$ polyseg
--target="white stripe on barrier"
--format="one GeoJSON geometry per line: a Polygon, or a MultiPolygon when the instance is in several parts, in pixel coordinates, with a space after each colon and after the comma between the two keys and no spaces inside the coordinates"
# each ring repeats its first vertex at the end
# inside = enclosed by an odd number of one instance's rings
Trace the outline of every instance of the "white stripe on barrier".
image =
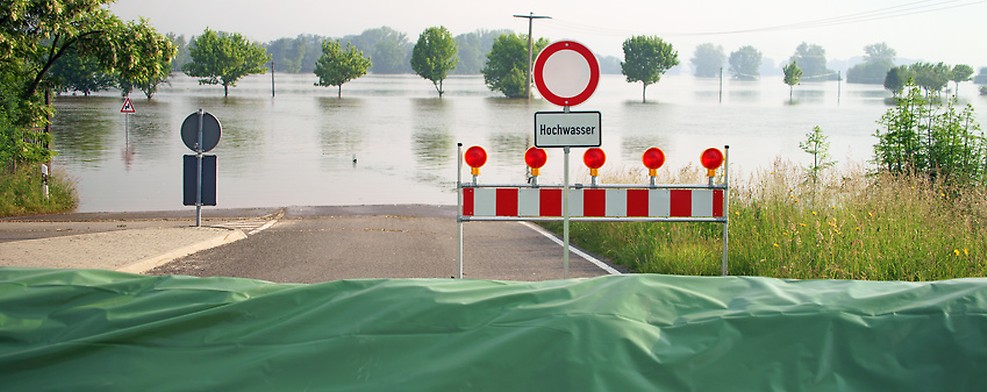
{"type": "Polygon", "coordinates": [[[606,196],[606,215],[614,217],[623,217],[627,215],[627,194],[626,190],[620,189],[607,189],[605,194],[606,196]]]}
{"type": "Polygon", "coordinates": [[[520,216],[540,216],[540,189],[527,189],[523,188],[519,190],[518,199],[519,197],[518,214],[520,216]]]}
{"type": "Polygon", "coordinates": [[[697,217],[713,217],[713,192],[710,190],[692,190],[692,216],[697,217]]]}
{"type": "Polygon", "coordinates": [[[496,189],[490,188],[477,188],[474,192],[474,216],[496,216],[496,189]]]}

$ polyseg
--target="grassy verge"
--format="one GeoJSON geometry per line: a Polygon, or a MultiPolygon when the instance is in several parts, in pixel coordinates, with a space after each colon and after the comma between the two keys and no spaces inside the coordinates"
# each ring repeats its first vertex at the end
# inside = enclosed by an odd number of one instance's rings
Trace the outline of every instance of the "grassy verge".
{"type": "MultiPolygon", "coordinates": [[[[729,262],[731,274],[807,279],[849,279],[922,281],[987,275],[987,192],[986,188],[949,189],[918,178],[893,178],[889,176],[866,176],[862,169],[825,178],[816,188],[805,184],[799,168],[777,162],[773,170],[756,176],[731,189],[730,205],[729,262]]],[[[574,244],[639,272],[698,275],[718,275],[720,271],[722,225],[697,223],[611,223],[573,222],[570,235],[574,244]]],[[[552,230],[561,231],[561,223],[548,225],[552,230]]]]}
{"type": "Polygon", "coordinates": [[[56,172],[49,178],[49,199],[44,198],[40,171],[32,168],[21,168],[13,172],[9,172],[0,170],[0,216],[8,216],[42,214],[65,212],[73,210],[78,203],[74,185],[63,173],[56,172]]]}

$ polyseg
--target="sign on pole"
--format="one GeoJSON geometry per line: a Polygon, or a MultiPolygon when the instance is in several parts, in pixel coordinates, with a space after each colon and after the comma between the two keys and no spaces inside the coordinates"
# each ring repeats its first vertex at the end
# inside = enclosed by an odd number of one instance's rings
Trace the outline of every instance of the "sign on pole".
{"type": "Polygon", "coordinates": [[[136,110],[129,97],[126,97],[124,102],[120,111],[121,113],[130,114],[136,113],[136,110]]]}
{"type": "Polygon", "coordinates": [[[183,159],[183,204],[196,206],[196,226],[201,226],[201,207],[205,205],[216,206],[217,159],[216,155],[207,155],[203,153],[214,149],[221,138],[222,128],[218,119],[211,114],[200,109],[198,111],[189,115],[182,124],[180,132],[183,143],[190,149],[195,152],[195,155],[185,155],[183,159]]]}
{"type": "Polygon", "coordinates": [[[584,102],[594,93],[599,81],[600,75],[599,64],[595,56],[588,48],[578,42],[570,41],[559,41],[549,45],[539,54],[534,66],[533,73],[535,84],[540,94],[547,100],[556,105],[566,107],[574,106],[584,102]]]}
{"type": "Polygon", "coordinates": [[[534,142],[535,146],[540,148],[559,147],[598,147],[602,144],[601,123],[601,113],[597,111],[584,111],[574,112],[535,112],[535,129],[534,142]]]}

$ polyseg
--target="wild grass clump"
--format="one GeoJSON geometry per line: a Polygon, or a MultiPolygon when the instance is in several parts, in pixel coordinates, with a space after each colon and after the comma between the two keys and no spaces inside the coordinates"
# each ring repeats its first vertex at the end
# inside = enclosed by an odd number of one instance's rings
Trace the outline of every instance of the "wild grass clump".
{"type": "MultiPolygon", "coordinates": [[[[744,181],[733,181],[730,195],[729,274],[806,279],[847,279],[923,281],[987,275],[987,189],[983,186],[954,187],[931,181],[923,176],[868,175],[864,168],[852,168],[824,176],[813,187],[799,167],[777,160],[772,170],[759,173],[744,181]]],[[[722,225],[714,223],[611,223],[572,222],[570,235],[574,244],[638,272],[697,275],[719,275],[722,250],[722,225]]],[[[702,181],[680,176],[673,183],[698,183],[702,181]]],[[[553,224],[552,228],[561,232],[561,224],[553,224]]]]}
{"type": "Polygon", "coordinates": [[[74,183],[67,179],[64,173],[56,171],[49,179],[49,198],[45,199],[42,187],[41,172],[33,167],[22,167],[10,172],[0,169],[0,216],[10,216],[57,213],[71,211],[75,209],[78,203],[74,183]]]}

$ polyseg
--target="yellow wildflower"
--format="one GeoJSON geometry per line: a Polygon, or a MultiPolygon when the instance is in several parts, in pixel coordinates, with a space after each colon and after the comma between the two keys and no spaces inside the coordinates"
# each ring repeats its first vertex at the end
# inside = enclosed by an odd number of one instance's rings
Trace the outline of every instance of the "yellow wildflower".
{"type": "Polygon", "coordinates": [[[777,243],[773,243],[773,246],[776,248],[780,248],[780,245],[777,243]]]}
{"type": "Polygon", "coordinates": [[[954,249],[954,253],[956,256],[960,256],[960,252],[959,249],[954,249]]]}

